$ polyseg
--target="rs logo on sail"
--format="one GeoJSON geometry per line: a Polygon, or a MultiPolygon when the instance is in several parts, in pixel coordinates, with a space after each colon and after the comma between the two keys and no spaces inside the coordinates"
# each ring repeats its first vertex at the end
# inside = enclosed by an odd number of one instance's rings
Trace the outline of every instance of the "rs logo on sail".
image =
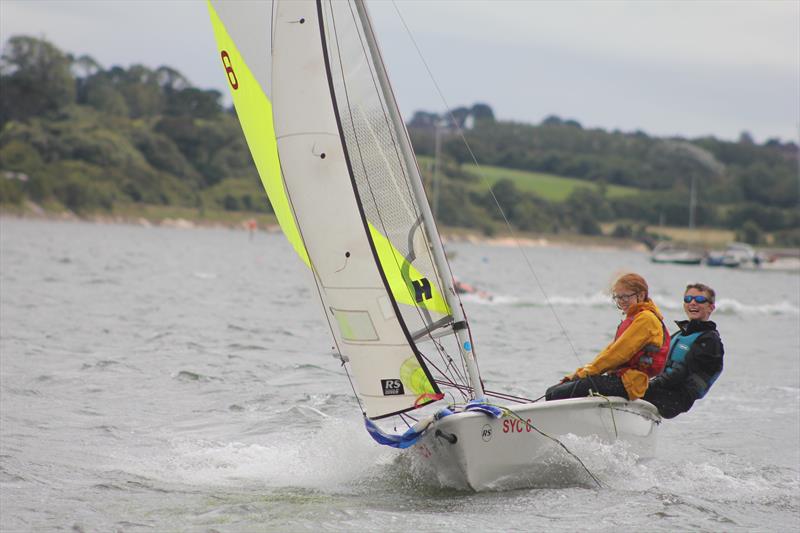
{"type": "Polygon", "coordinates": [[[381,384],[384,396],[391,395],[404,395],[404,388],[401,379],[382,379],[381,384]]]}

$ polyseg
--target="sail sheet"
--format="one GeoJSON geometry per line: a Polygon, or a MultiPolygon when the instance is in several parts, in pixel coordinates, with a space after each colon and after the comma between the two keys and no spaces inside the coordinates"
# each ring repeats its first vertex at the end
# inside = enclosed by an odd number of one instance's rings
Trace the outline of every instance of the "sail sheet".
{"type": "Polygon", "coordinates": [[[441,397],[418,344],[454,321],[443,292],[452,288],[442,280],[431,251],[435,237],[425,226],[415,187],[419,188],[418,169],[402,155],[411,151],[402,125],[392,118],[389,110],[397,104],[378,82],[378,70],[383,68],[366,38],[365,23],[353,2],[300,0],[270,4],[258,18],[231,7],[230,3],[212,1],[209,5],[223,67],[231,85],[234,102],[253,157],[285,234],[311,270],[339,351],[351,367],[358,394],[369,417],[378,418],[412,409],[441,397]]]}

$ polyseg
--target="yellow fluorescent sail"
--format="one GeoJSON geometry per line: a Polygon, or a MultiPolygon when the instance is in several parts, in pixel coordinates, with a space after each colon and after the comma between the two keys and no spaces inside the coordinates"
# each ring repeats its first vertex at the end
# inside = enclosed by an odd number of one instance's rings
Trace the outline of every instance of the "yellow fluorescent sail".
{"type": "Polygon", "coordinates": [[[301,259],[310,267],[309,258],[292,213],[281,176],[281,171],[274,128],[271,103],[266,94],[244,61],[235,44],[210,2],[208,2],[210,16],[223,68],[228,80],[235,107],[251,153],[262,182],[283,232],[301,259]]]}
{"type": "Polygon", "coordinates": [[[409,264],[405,257],[393,245],[388,238],[383,235],[370,222],[369,229],[383,270],[388,280],[392,292],[397,302],[407,305],[420,307],[446,315],[452,314],[443,296],[438,290],[435,284],[430,285],[431,297],[418,303],[415,299],[414,281],[418,282],[424,277],[419,271],[409,264]],[[403,276],[403,271],[407,271],[407,277],[403,276]]]}

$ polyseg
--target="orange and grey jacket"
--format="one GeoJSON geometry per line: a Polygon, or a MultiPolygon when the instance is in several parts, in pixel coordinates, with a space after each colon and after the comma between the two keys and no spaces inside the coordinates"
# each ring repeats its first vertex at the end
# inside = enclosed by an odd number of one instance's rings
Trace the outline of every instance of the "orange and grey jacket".
{"type": "Polygon", "coordinates": [[[650,376],[657,375],[663,368],[669,346],[669,338],[663,323],[663,317],[653,300],[649,300],[631,305],[627,311],[627,316],[618,329],[615,339],[598,354],[592,362],[576,370],[574,377],[579,378],[613,372],[620,376],[629,398],[633,400],[641,398],[646,392],[650,376]],[[643,365],[641,363],[649,352],[651,359],[649,364],[643,365]]]}

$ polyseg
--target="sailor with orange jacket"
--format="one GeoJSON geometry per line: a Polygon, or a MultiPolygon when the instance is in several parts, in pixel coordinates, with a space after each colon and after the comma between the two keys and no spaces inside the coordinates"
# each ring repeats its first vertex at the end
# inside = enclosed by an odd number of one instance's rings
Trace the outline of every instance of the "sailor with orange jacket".
{"type": "Polygon", "coordinates": [[[562,382],[547,389],[546,400],[552,400],[588,396],[591,391],[606,396],[620,396],[633,400],[642,398],[647,390],[650,378],[659,374],[664,368],[670,343],[668,333],[663,323],[663,317],[655,303],[649,298],[647,282],[638,274],[630,273],[619,277],[613,287],[613,298],[617,306],[626,316],[617,329],[614,340],[589,363],[578,369],[571,375],[564,378],[562,382]]]}

